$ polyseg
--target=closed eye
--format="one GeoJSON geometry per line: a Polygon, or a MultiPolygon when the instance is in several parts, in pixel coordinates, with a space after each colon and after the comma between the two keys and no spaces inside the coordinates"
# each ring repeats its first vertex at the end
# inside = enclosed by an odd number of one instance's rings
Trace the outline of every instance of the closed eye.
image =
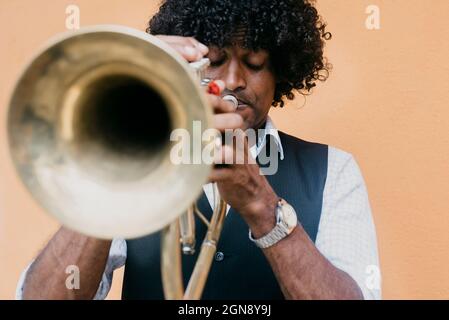
{"type": "Polygon", "coordinates": [[[222,65],[224,63],[225,59],[219,59],[221,60],[210,61],[210,67],[218,67],[222,65]]]}
{"type": "Polygon", "coordinates": [[[249,68],[255,71],[259,71],[263,69],[264,65],[265,64],[256,64],[258,65],[254,64],[246,63],[249,68]]]}

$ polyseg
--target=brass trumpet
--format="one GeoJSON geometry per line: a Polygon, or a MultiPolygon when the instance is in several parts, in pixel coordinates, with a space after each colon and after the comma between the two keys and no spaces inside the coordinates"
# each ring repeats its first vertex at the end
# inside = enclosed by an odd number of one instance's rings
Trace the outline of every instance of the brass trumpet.
{"type": "Polygon", "coordinates": [[[221,199],[215,185],[215,208],[198,260],[186,291],[184,292],[181,271],[181,242],[185,253],[194,252],[194,213],[201,214],[193,204],[198,197],[212,167],[204,163],[193,165],[173,164],[169,157],[173,142],[169,138],[173,128],[182,128],[191,132],[192,121],[201,121],[204,127],[212,127],[212,113],[206,101],[201,82],[207,60],[192,67],[171,47],[157,38],[146,33],[125,27],[108,25],[90,27],[58,36],[45,46],[25,68],[14,90],[8,112],[8,132],[11,155],[19,176],[32,195],[45,210],[64,225],[83,234],[99,238],[134,238],[162,230],[162,249],[161,268],[165,298],[170,299],[200,299],[206,281],[226,213],[226,203],[221,199]]]}

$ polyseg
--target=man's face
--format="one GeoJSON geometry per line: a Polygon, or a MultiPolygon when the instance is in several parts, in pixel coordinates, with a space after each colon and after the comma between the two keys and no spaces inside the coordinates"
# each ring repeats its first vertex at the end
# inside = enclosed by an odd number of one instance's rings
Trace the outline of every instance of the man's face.
{"type": "Polygon", "coordinates": [[[269,53],[265,50],[254,51],[235,45],[231,47],[221,48],[214,46],[210,46],[208,57],[211,61],[211,65],[207,71],[206,76],[215,80],[221,80],[225,82],[226,88],[222,95],[233,93],[239,101],[239,107],[236,112],[242,116],[244,121],[244,130],[249,128],[258,129],[264,124],[274,96],[276,82],[275,77],[270,65],[269,53]]]}

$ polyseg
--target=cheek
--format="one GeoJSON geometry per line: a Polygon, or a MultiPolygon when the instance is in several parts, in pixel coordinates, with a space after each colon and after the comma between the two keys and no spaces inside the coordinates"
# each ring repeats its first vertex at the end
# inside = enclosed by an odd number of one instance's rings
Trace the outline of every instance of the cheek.
{"type": "Polygon", "coordinates": [[[257,97],[259,108],[264,108],[262,109],[268,108],[270,107],[274,97],[275,87],[275,82],[274,78],[270,75],[269,76],[265,76],[260,78],[254,85],[254,91],[257,97]]]}
{"type": "Polygon", "coordinates": [[[270,76],[267,81],[268,85],[267,92],[268,97],[269,95],[270,103],[271,103],[274,97],[275,90],[276,86],[276,80],[272,74],[270,74],[270,76]]]}
{"type": "Polygon", "coordinates": [[[223,80],[223,75],[222,68],[217,67],[215,68],[207,68],[207,69],[204,75],[206,79],[207,78],[208,78],[216,80],[223,80]]]}

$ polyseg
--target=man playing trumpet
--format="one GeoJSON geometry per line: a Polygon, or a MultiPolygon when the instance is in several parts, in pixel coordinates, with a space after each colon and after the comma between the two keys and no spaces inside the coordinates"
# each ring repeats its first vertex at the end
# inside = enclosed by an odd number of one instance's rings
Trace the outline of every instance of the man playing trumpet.
{"type": "MultiPolygon", "coordinates": [[[[367,192],[362,175],[352,155],[336,148],[295,138],[276,129],[268,114],[271,107],[283,107],[285,100],[294,100],[294,90],[304,94],[311,90],[317,82],[326,80],[329,67],[323,55],[324,42],[331,37],[311,1],[307,0],[289,1],[186,1],[166,0],[151,20],[147,31],[167,43],[191,63],[207,56],[211,62],[206,75],[215,81],[219,88],[219,96],[209,94],[208,98],[214,113],[215,128],[223,132],[227,129],[263,129],[254,144],[245,144],[244,149],[256,159],[264,148],[279,161],[277,173],[269,176],[261,175],[259,165],[255,162],[214,167],[208,180],[217,183],[220,194],[230,206],[203,297],[211,299],[380,299],[380,275],[372,282],[368,270],[378,270],[376,237],[367,192]],[[238,99],[237,110],[221,97],[230,93],[238,99]]],[[[109,241],[88,237],[62,227],[23,275],[18,287],[18,297],[28,299],[104,299],[109,291],[114,269],[125,265],[123,299],[162,299],[163,295],[160,272],[160,239],[158,234],[127,241],[120,239],[109,241]],[[67,290],[65,269],[69,264],[78,266],[81,276],[79,290],[67,290]]],[[[204,193],[197,204],[203,212],[210,212],[212,203],[210,183],[204,186],[204,193]]],[[[190,276],[196,255],[184,258],[184,276],[190,276]]],[[[221,151],[234,158],[235,147],[224,146],[221,151]]]]}

